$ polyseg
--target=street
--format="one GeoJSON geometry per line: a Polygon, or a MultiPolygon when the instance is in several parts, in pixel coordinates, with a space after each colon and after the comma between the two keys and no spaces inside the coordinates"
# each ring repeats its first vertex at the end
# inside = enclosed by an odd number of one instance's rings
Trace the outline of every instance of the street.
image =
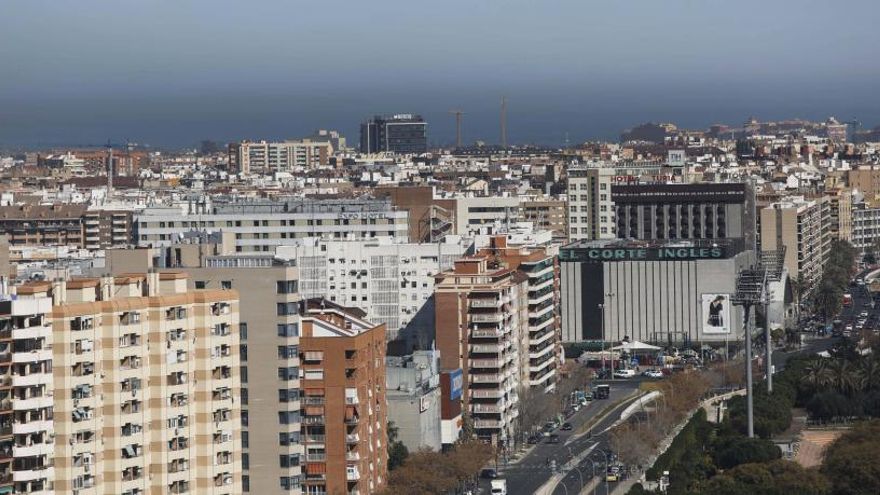
{"type": "MultiPolygon", "coordinates": [[[[592,401],[573,416],[567,420],[574,428],[570,431],[556,430],[560,440],[560,444],[549,444],[544,440],[531,448],[527,455],[508,465],[499,464],[499,477],[507,480],[508,490],[511,495],[531,495],[551,478],[552,473],[548,465],[549,460],[555,460],[557,467],[561,467],[573,457],[598,443],[598,448],[607,448],[607,435],[596,435],[591,438],[585,434],[574,440],[580,427],[600,414],[604,413],[606,408],[635,391],[640,380],[628,380],[600,381],[611,384],[611,391],[609,399],[592,401]]],[[[614,408],[607,417],[596,425],[593,430],[599,432],[609,427],[619,417],[620,413],[629,403],[628,401],[614,408]]],[[[575,470],[573,482],[568,476],[566,479],[570,486],[571,493],[577,493],[579,480],[575,470]]],[[[581,468],[584,482],[588,482],[591,474],[588,468],[581,468]]],[[[489,480],[481,480],[482,493],[489,493],[489,480]]],[[[565,488],[558,488],[558,493],[565,493],[565,488]]]]}

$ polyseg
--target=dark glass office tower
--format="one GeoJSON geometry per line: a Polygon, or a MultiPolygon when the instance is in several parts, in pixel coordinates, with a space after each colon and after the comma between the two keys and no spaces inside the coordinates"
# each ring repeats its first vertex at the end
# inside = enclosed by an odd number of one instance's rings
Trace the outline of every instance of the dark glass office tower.
{"type": "Polygon", "coordinates": [[[405,154],[414,154],[427,152],[427,124],[421,116],[409,114],[399,114],[391,116],[375,116],[371,119],[361,124],[360,141],[360,150],[365,153],[374,153],[387,151],[405,154]]]}

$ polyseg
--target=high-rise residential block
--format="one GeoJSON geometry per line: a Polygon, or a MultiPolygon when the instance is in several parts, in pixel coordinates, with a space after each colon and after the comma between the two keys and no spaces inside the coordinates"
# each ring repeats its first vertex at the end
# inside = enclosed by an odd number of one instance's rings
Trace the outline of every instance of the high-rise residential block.
{"type": "Polygon", "coordinates": [[[228,144],[229,172],[242,174],[257,173],[287,172],[299,169],[308,169],[329,165],[334,149],[329,140],[320,140],[305,139],[278,142],[256,141],[258,142],[246,141],[228,144]]]}
{"type": "Polygon", "coordinates": [[[13,390],[13,480],[16,491],[89,494],[200,493],[231,494],[241,492],[241,458],[238,326],[238,295],[231,290],[188,291],[186,274],[151,272],[147,274],[39,282],[20,286],[9,307],[13,342],[10,373],[13,390]]]}
{"type": "Polygon", "coordinates": [[[611,196],[611,188],[615,169],[609,167],[593,166],[591,167],[576,167],[568,169],[568,237],[569,241],[604,239],[612,239],[616,237],[616,223],[614,215],[614,206],[611,196]]]}
{"type": "Polygon", "coordinates": [[[303,493],[309,495],[337,493],[368,495],[382,488],[387,481],[387,428],[384,324],[375,325],[363,319],[362,312],[345,308],[325,300],[307,300],[302,312],[300,345],[302,377],[302,415],[305,468],[303,493]]]}
{"type": "MultiPolygon", "coordinates": [[[[364,309],[368,321],[386,324],[386,335],[389,340],[395,339],[400,331],[408,328],[413,333],[426,333],[433,328],[434,290],[434,276],[441,271],[452,268],[453,262],[469,248],[470,243],[456,236],[448,236],[444,242],[431,244],[400,243],[389,237],[364,240],[342,240],[338,241],[314,239],[297,240],[295,245],[279,247],[275,255],[281,258],[295,260],[299,268],[300,291],[304,298],[323,297],[338,304],[364,309]]],[[[427,348],[430,342],[423,342],[423,348],[427,348]]]]}
{"type": "Polygon", "coordinates": [[[404,242],[408,241],[408,212],[393,208],[389,200],[360,199],[342,200],[324,200],[302,199],[240,201],[202,198],[202,202],[191,203],[185,210],[179,207],[161,207],[147,208],[135,214],[135,238],[138,246],[167,246],[180,241],[183,236],[194,233],[228,232],[234,234],[236,251],[248,253],[259,252],[273,253],[276,246],[290,244],[295,239],[314,237],[333,239],[367,239],[382,236],[390,236],[404,242]]]}
{"type": "Polygon", "coordinates": [[[441,358],[441,368],[445,370],[462,369],[464,384],[462,398],[466,410],[472,418],[476,434],[480,439],[504,442],[511,440],[516,430],[519,396],[517,391],[529,381],[529,369],[524,364],[524,353],[528,353],[528,276],[510,267],[494,256],[486,252],[456,260],[454,269],[437,274],[435,288],[436,310],[436,340],[441,358]]]}
{"type": "Polygon", "coordinates": [[[828,197],[822,197],[815,200],[808,200],[796,195],[761,209],[761,251],[780,249],[785,246],[785,266],[792,280],[800,280],[803,284],[805,294],[810,293],[818,284],[821,277],[824,265],[828,258],[832,239],[831,230],[831,203],[828,197]]]}

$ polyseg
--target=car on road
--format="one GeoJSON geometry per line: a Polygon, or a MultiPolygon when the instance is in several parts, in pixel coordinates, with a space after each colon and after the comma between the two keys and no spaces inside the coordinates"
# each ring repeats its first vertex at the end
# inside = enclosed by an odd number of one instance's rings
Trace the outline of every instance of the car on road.
{"type": "Polygon", "coordinates": [[[612,465],[607,468],[606,473],[606,481],[611,482],[615,482],[620,480],[621,470],[620,466],[612,465]]]}
{"type": "Polygon", "coordinates": [[[614,373],[614,377],[617,378],[621,378],[625,379],[634,377],[636,374],[635,370],[629,369],[619,369],[621,370],[616,370],[614,373]]]}
{"type": "Polygon", "coordinates": [[[569,431],[573,429],[573,427],[571,424],[571,423],[566,422],[561,426],[561,430],[564,431],[569,431]]]}
{"type": "Polygon", "coordinates": [[[507,487],[506,480],[501,479],[491,481],[491,495],[507,495],[507,487]]]}
{"type": "Polygon", "coordinates": [[[548,438],[547,443],[550,444],[556,444],[560,443],[560,439],[558,434],[551,434],[548,438]]]}
{"type": "Polygon", "coordinates": [[[535,434],[530,436],[529,436],[527,440],[527,443],[533,445],[540,443],[541,439],[540,435],[535,434]]]}
{"type": "Polygon", "coordinates": [[[867,318],[869,315],[868,311],[863,311],[860,313],[860,317],[863,318],[867,318]]]}
{"type": "Polygon", "coordinates": [[[608,369],[601,369],[596,372],[596,379],[607,379],[611,377],[611,371],[608,369]]]}
{"type": "Polygon", "coordinates": [[[648,369],[643,372],[642,375],[646,377],[653,378],[663,378],[664,376],[663,372],[657,369],[648,369]]]}
{"type": "Polygon", "coordinates": [[[610,385],[605,384],[601,384],[596,387],[593,392],[594,399],[608,399],[610,395],[610,389],[611,391],[610,385]]]}
{"type": "Polygon", "coordinates": [[[481,471],[480,476],[481,478],[486,479],[495,479],[499,476],[496,470],[492,468],[486,468],[481,471]]]}

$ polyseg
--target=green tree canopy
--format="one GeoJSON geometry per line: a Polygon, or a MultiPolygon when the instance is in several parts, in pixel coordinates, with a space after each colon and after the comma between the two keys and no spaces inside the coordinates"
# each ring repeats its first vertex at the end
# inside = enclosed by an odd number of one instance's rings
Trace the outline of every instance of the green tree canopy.
{"type": "Polygon", "coordinates": [[[874,420],[858,424],[851,430],[840,437],[830,445],[825,454],[822,471],[831,482],[833,486],[833,495],[875,495],[880,493],[880,421],[874,420]]]}

